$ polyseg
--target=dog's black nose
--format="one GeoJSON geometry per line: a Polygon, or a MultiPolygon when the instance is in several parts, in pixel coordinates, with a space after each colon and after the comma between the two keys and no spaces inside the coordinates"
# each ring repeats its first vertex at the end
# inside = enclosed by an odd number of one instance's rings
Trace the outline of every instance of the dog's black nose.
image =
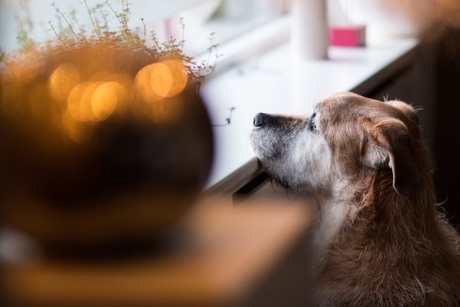
{"type": "Polygon", "coordinates": [[[260,127],[264,125],[264,115],[263,113],[259,113],[257,114],[256,114],[253,121],[253,125],[256,127],[260,127]]]}

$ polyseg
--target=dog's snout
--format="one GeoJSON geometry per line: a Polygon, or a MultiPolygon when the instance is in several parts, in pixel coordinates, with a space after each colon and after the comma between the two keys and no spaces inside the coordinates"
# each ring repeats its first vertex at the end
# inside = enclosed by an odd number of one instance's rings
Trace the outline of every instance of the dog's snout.
{"type": "Polygon", "coordinates": [[[256,114],[253,121],[253,125],[256,127],[260,127],[264,125],[265,121],[265,114],[261,113],[257,113],[259,114],[256,114]]]}

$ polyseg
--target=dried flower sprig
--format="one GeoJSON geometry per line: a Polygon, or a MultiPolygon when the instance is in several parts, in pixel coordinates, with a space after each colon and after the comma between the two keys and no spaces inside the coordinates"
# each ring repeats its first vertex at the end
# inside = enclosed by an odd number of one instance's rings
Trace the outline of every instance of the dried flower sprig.
{"type": "MultiPolygon", "coordinates": [[[[185,37],[185,24],[182,18],[179,22],[182,29],[182,38],[179,40],[173,37],[161,43],[154,31],[150,32],[151,45],[147,45],[147,26],[141,18],[143,30],[142,36],[129,26],[131,12],[129,0],[118,0],[122,9],[119,10],[107,0],[103,2],[90,6],[87,0],[82,1],[90,21],[90,32],[86,26],[81,24],[77,17],[77,11],[74,9],[67,13],[62,11],[55,3],[51,4],[56,13],[56,22],[49,22],[50,29],[54,34],[56,39],[48,41],[41,46],[31,39],[29,33],[32,27],[29,8],[26,0],[21,3],[25,17],[17,19],[19,32],[17,39],[23,50],[34,48],[48,50],[59,48],[73,48],[77,46],[102,43],[106,43],[114,48],[120,47],[124,48],[128,47],[137,50],[141,50],[147,54],[160,60],[173,59],[181,61],[186,68],[187,73],[199,86],[205,78],[214,72],[218,60],[222,55],[218,53],[218,44],[214,42],[214,32],[209,35],[208,59],[197,64],[194,58],[184,53],[185,37]],[[109,27],[109,19],[111,15],[117,20],[119,28],[115,31],[109,27]]],[[[2,61],[9,58],[8,54],[2,52],[0,59],[2,61]]]]}

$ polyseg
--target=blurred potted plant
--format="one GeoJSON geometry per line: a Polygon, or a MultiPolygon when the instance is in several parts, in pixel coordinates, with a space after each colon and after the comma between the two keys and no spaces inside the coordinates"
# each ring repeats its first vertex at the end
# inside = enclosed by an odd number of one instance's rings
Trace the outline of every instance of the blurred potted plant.
{"type": "MultiPolygon", "coordinates": [[[[208,115],[198,92],[199,84],[214,68],[207,63],[196,63],[182,52],[183,41],[170,40],[161,44],[151,32],[153,46],[147,46],[145,28],[142,36],[129,29],[129,5],[127,0],[121,0],[121,13],[107,2],[90,8],[84,0],[92,25],[92,31],[88,34],[72,16],[68,17],[55,7],[58,16],[64,20],[65,28],[51,26],[57,38],[39,46],[27,37],[27,33],[19,33],[25,47],[18,53],[3,55],[0,70],[0,197],[2,222],[31,235],[50,251],[68,252],[116,249],[150,241],[154,236],[173,223],[192,205],[204,186],[211,166],[213,152],[212,135],[208,115]],[[119,31],[111,31],[107,25],[107,17],[111,14],[119,21],[119,31]]],[[[211,42],[210,53],[214,53],[217,47],[211,42]]]]}

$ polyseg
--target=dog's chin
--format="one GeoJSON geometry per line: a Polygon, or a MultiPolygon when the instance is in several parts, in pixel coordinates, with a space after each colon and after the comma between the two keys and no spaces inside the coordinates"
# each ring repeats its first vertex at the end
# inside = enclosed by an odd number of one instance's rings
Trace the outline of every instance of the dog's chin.
{"type": "Polygon", "coordinates": [[[267,174],[269,177],[272,183],[275,183],[286,189],[294,190],[294,188],[289,180],[285,178],[283,178],[277,174],[275,173],[269,168],[259,159],[259,161],[262,165],[264,170],[267,174]]]}
{"type": "Polygon", "coordinates": [[[322,182],[318,182],[313,175],[300,171],[295,175],[290,171],[283,173],[279,170],[284,170],[288,167],[281,160],[277,159],[268,159],[258,156],[257,156],[259,162],[263,169],[269,177],[272,183],[274,183],[291,192],[298,195],[307,195],[314,198],[323,198],[331,195],[331,191],[330,186],[322,182]],[[299,176],[302,172],[304,176],[299,176]]]}
{"type": "Polygon", "coordinates": [[[272,160],[276,155],[276,150],[275,146],[276,142],[273,142],[266,133],[262,133],[265,131],[258,129],[254,129],[250,136],[250,143],[253,151],[256,156],[263,165],[269,160],[272,160]]]}
{"type": "Polygon", "coordinates": [[[286,189],[296,192],[305,192],[305,187],[302,186],[303,182],[300,185],[300,181],[295,179],[289,172],[285,173],[279,171],[287,168],[285,164],[282,160],[271,157],[272,158],[265,156],[257,155],[258,160],[263,169],[274,183],[275,183],[286,189]]]}

